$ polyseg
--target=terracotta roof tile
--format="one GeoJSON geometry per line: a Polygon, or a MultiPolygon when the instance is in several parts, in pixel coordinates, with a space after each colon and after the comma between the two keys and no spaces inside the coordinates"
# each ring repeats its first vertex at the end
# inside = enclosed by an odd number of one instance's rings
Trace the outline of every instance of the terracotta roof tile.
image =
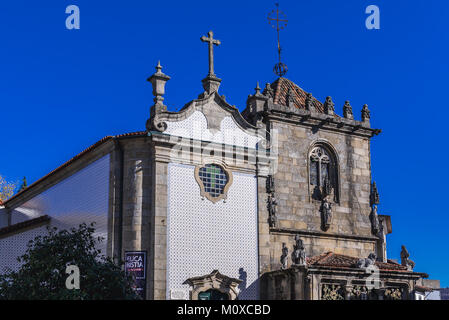
{"type": "MultiPolygon", "coordinates": [[[[307,92],[288,79],[281,77],[274,82],[270,85],[273,90],[274,94],[273,100],[274,104],[287,105],[287,100],[289,89],[291,89],[293,93],[293,98],[295,107],[301,109],[305,109],[305,105],[306,97],[307,92]]],[[[324,109],[323,104],[315,98],[313,96],[313,105],[317,111],[323,113],[324,109]]],[[[264,94],[267,92],[264,90],[264,94]]]]}

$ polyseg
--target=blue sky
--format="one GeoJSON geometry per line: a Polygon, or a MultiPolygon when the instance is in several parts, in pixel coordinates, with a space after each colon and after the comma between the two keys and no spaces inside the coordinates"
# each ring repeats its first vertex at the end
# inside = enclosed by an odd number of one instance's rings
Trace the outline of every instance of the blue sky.
{"type": "MultiPolygon", "coordinates": [[[[84,1],[26,1],[18,0],[0,2],[0,97],[2,138],[0,172],[7,180],[18,181],[25,175],[29,182],[33,182],[104,136],[143,130],[152,104],[151,85],[146,81],[160,58],[164,72],[172,77],[166,88],[165,102],[171,110],[177,110],[202,92],[201,82],[208,70],[206,45],[198,39],[212,29],[222,45],[215,50],[215,71],[223,81],[219,91],[242,111],[248,95],[252,93],[257,81],[263,85],[276,79],[272,69],[276,59],[276,33],[268,24],[266,16],[274,7],[274,1],[84,1]],[[81,30],[66,30],[65,25],[65,8],[72,4],[78,5],[81,12],[81,30]]],[[[370,106],[373,126],[384,131],[372,140],[372,171],[381,195],[379,213],[392,215],[393,233],[388,236],[388,255],[399,260],[400,244],[406,245],[416,265],[415,270],[429,273],[432,279],[441,279],[443,286],[449,286],[449,253],[447,187],[449,181],[446,112],[449,67],[447,22],[449,18],[449,2],[444,0],[412,1],[360,0],[332,1],[281,1],[280,5],[290,21],[281,35],[284,61],[289,67],[287,77],[322,101],[328,95],[332,96],[340,115],[345,100],[350,100],[357,118],[362,105],[366,103],[370,106]],[[366,30],[365,25],[365,8],[372,3],[380,8],[380,30],[366,30]]]]}

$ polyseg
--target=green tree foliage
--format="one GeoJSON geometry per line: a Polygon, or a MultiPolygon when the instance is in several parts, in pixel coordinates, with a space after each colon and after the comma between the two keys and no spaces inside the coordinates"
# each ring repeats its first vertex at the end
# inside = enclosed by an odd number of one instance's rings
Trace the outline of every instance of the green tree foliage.
{"type": "Polygon", "coordinates": [[[65,230],[58,231],[57,228],[48,228],[48,235],[38,236],[29,242],[25,254],[17,259],[21,264],[20,269],[16,272],[10,270],[5,274],[0,276],[0,299],[13,300],[40,300],[45,299],[60,300],[135,299],[139,299],[132,289],[132,279],[126,275],[119,265],[109,258],[102,255],[96,247],[103,238],[93,236],[94,230],[93,225],[82,224],[77,228],[73,228],[69,231],[65,230]],[[65,284],[68,276],[65,272],[68,265],[77,265],[80,271],[80,289],[67,289],[65,284]]]}

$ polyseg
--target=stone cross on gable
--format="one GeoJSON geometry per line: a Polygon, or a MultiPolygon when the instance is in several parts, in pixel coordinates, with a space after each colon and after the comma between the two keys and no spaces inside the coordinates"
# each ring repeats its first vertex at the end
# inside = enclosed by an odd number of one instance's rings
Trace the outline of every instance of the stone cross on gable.
{"type": "Polygon", "coordinates": [[[200,38],[202,42],[208,42],[209,52],[209,76],[215,76],[214,72],[214,68],[213,49],[213,45],[220,45],[221,43],[219,40],[213,39],[213,32],[211,31],[208,32],[208,37],[204,36],[203,36],[200,38]]]}

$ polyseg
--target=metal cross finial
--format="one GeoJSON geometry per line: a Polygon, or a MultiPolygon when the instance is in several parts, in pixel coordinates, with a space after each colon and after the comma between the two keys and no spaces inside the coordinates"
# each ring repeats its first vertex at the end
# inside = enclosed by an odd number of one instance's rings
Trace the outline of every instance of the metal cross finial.
{"type": "Polygon", "coordinates": [[[287,71],[287,66],[281,62],[281,49],[282,51],[280,44],[280,35],[279,31],[283,29],[284,29],[287,24],[288,20],[286,18],[285,14],[281,11],[279,9],[279,3],[276,3],[276,10],[272,10],[268,16],[268,20],[272,27],[276,29],[277,33],[277,39],[278,53],[279,61],[275,66],[274,70],[276,74],[282,77],[287,71]]]}
{"type": "Polygon", "coordinates": [[[203,36],[200,38],[202,42],[208,42],[209,52],[209,75],[211,76],[215,76],[214,69],[213,49],[213,45],[220,45],[221,43],[219,40],[213,39],[213,32],[209,30],[208,35],[210,37],[203,36]]]}

